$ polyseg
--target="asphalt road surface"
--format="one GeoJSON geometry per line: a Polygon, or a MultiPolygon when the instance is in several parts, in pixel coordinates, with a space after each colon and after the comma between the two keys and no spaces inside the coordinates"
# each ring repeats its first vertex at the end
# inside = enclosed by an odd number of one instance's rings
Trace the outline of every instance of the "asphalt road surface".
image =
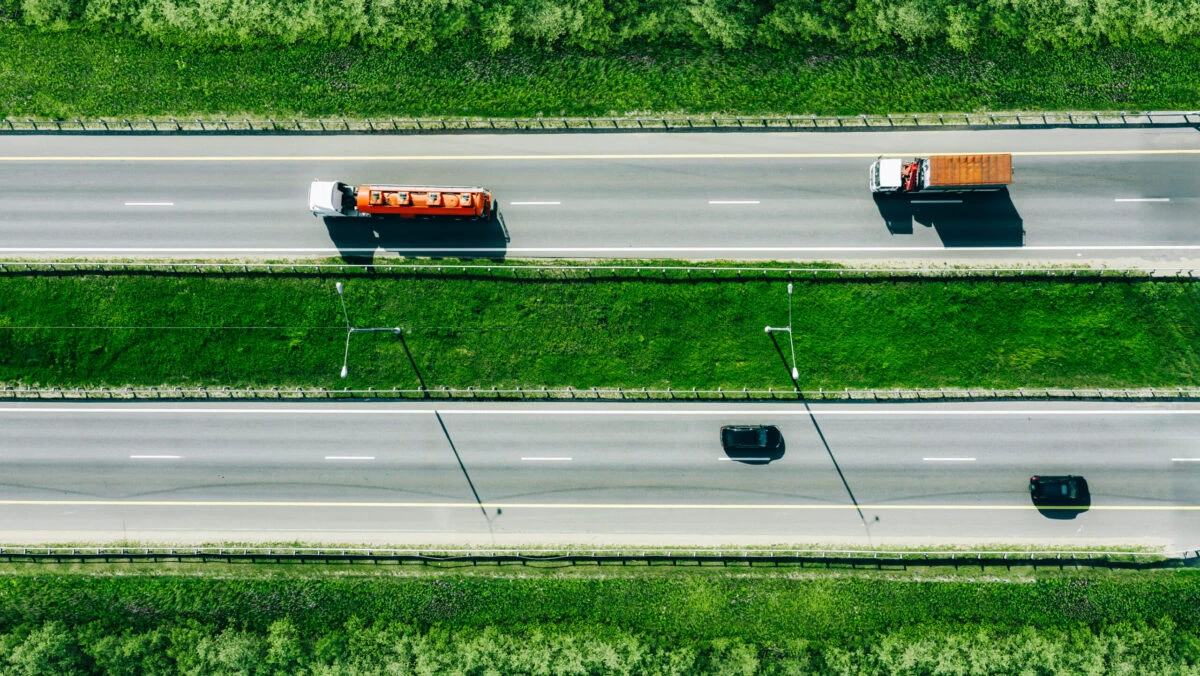
{"type": "Polygon", "coordinates": [[[1114,261],[1131,264],[1186,266],[1200,258],[1200,130],[1176,129],[1048,130],[806,133],[703,133],[410,136],[194,136],[190,137],[0,136],[0,256],[145,255],[178,257],[347,255],[481,255],[519,257],[636,257],[770,259],[860,259],[1114,261]],[[490,187],[500,201],[502,218],[496,224],[322,219],[307,213],[307,188],[314,177],[358,183],[466,184],[490,187]],[[1009,192],[979,196],[878,201],[868,192],[867,169],[874,157],[962,152],[1014,152],[1014,182],[1009,192]]]}
{"type": "Polygon", "coordinates": [[[7,404],[0,407],[0,542],[152,541],[156,542],[281,541],[410,544],[628,544],[639,545],[820,544],[891,545],[1025,543],[1060,545],[1135,544],[1187,550],[1200,542],[1200,406],[1181,404],[812,405],[660,404],[486,404],[444,403],[225,405],[174,404],[76,405],[7,404]],[[766,464],[729,459],[717,440],[720,425],[749,422],[778,424],[787,444],[782,456],[766,464]],[[1083,512],[1038,511],[1026,491],[1031,474],[1084,475],[1092,491],[1091,507],[1083,512]]]}

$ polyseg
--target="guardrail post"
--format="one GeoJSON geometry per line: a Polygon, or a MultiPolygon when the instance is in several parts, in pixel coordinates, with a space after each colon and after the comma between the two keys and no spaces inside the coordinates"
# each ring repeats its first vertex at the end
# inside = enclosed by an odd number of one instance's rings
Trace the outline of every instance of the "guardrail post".
{"type": "Polygon", "coordinates": [[[182,127],[180,123],[174,118],[171,118],[171,121],[175,124],[177,132],[178,131],[182,131],[182,127]]]}

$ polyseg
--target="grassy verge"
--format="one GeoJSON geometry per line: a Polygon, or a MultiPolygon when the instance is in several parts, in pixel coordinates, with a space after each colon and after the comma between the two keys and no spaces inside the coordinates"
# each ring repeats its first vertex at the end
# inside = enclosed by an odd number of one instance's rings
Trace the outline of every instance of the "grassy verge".
{"type": "Polygon", "coordinates": [[[517,49],[494,56],[479,48],[447,46],[425,56],[410,50],[309,46],[195,51],[159,46],[119,35],[75,30],[56,34],[8,27],[0,35],[0,114],[11,117],[44,116],[64,119],[247,113],[263,116],[447,116],[621,115],[632,112],[771,114],[839,114],[998,110],[1107,110],[1194,109],[1200,98],[1200,49],[1168,46],[1116,47],[1035,53],[997,47],[965,55],[943,47],[858,55],[823,51],[750,49],[726,52],[649,48],[611,55],[517,49]]]}
{"type": "Polygon", "coordinates": [[[330,574],[326,571],[228,570],[215,574],[184,570],[154,574],[78,574],[48,566],[31,566],[32,571],[0,576],[0,656],[12,672],[45,673],[180,673],[299,673],[334,668],[324,673],[515,673],[977,673],[1043,673],[1135,671],[1146,673],[1190,673],[1200,659],[1200,577],[1189,573],[1052,575],[1015,581],[986,581],[950,575],[919,584],[920,576],[818,577],[775,573],[672,569],[636,575],[623,571],[564,574],[524,569],[514,573],[330,574]]]}
{"type": "MultiPolygon", "coordinates": [[[[345,296],[354,325],[362,327],[405,327],[402,341],[389,332],[352,336],[349,379],[338,378],[346,336],[333,280],[301,277],[158,277],[152,276],[0,277],[0,382],[66,387],[107,386],[400,387],[602,387],[791,389],[786,338],[776,343],[762,328],[787,324],[787,295],[782,281],[737,281],[584,279],[553,281],[504,279],[432,273],[348,280],[345,296]]],[[[1200,284],[1185,282],[1089,282],[981,281],[909,282],[797,282],[794,300],[799,382],[804,389],[919,387],[1104,387],[1193,385],[1200,369],[1200,284]]]]}

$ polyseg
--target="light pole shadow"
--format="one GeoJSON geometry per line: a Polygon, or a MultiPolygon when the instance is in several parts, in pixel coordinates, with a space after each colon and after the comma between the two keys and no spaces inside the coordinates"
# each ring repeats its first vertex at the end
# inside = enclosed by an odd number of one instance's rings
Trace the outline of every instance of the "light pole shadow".
{"type": "Polygon", "coordinates": [[[799,391],[799,384],[797,379],[793,377],[793,372],[792,368],[789,364],[787,359],[780,346],[774,332],[767,333],[770,338],[780,358],[781,362],[785,369],[787,376],[793,385],[793,389],[797,392],[797,398],[803,398],[803,396],[799,391]]]}
{"type": "Polygon", "coordinates": [[[869,535],[870,529],[869,523],[866,518],[843,472],[840,467],[824,434],[808,402],[802,401],[805,409],[809,415],[810,420],[840,479],[848,495],[869,535]]]}
{"type": "Polygon", "coordinates": [[[431,398],[422,374],[416,363],[402,331],[398,334],[404,350],[412,368],[418,380],[418,384],[425,399],[431,398]]]}
{"type": "Polygon", "coordinates": [[[434,414],[445,437],[465,478],[471,492],[487,524],[489,530],[489,534],[494,537],[494,531],[492,522],[463,461],[438,411],[434,410],[434,414]]]}

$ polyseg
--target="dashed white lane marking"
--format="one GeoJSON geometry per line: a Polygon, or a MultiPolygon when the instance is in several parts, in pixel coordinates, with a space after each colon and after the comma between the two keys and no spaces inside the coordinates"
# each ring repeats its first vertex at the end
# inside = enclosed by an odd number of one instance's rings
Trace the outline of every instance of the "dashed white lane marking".
{"type": "Polygon", "coordinates": [[[371,461],[376,458],[373,456],[325,456],[324,459],[328,461],[371,461]]]}
{"type": "Polygon", "coordinates": [[[760,204],[760,200],[710,200],[707,204],[714,205],[755,205],[760,204]]]}
{"type": "Polygon", "coordinates": [[[766,457],[751,457],[739,458],[721,457],[717,457],[718,461],[737,461],[744,462],[748,461],[769,462],[773,459],[772,458],[766,457]]]}
{"type": "Polygon", "coordinates": [[[910,203],[913,204],[959,204],[963,203],[963,200],[959,199],[957,200],[911,200],[910,203]]]}
{"type": "Polygon", "coordinates": [[[975,462],[977,458],[971,457],[923,457],[922,460],[926,462],[975,462]]]}
{"type": "Polygon", "coordinates": [[[149,460],[154,459],[181,459],[183,456],[175,455],[129,455],[130,459],[145,459],[149,460]]]}
{"type": "Polygon", "coordinates": [[[554,205],[560,205],[561,201],[515,201],[507,203],[511,206],[531,206],[554,205]]]}
{"type": "Polygon", "coordinates": [[[1118,203],[1137,202],[1169,202],[1171,198],[1163,198],[1158,197],[1154,198],[1117,198],[1113,200],[1118,203]]]}
{"type": "Polygon", "coordinates": [[[572,457],[521,457],[521,461],[527,461],[536,462],[540,461],[545,462],[553,462],[572,461],[572,457]]]}
{"type": "Polygon", "coordinates": [[[1200,462],[1200,457],[1193,458],[1172,458],[1171,461],[1174,462],[1200,462]]]}
{"type": "Polygon", "coordinates": [[[124,205],[127,206],[174,206],[174,202],[125,202],[124,205]]]}

